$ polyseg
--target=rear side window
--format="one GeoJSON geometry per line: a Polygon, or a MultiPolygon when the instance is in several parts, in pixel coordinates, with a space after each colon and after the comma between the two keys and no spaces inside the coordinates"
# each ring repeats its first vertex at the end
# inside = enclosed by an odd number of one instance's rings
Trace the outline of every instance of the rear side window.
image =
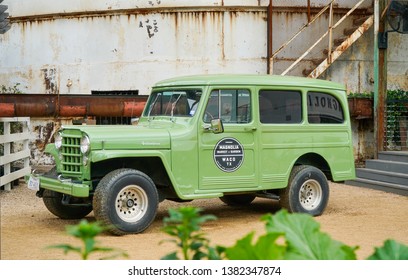
{"type": "Polygon", "coordinates": [[[267,90],[260,90],[259,95],[260,119],[261,123],[270,124],[283,124],[300,123],[302,119],[301,93],[297,91],[268,90],[267,90]]]}
{"type": "Polygon", "coordinates": [[[307,96],[308,112],[308,123],[318,123],[322,124],[335,123],[344,123],[344,115],[343,110],[341,104],[336,97],[326,93],[316,92],[308,92],[307,96]]]}

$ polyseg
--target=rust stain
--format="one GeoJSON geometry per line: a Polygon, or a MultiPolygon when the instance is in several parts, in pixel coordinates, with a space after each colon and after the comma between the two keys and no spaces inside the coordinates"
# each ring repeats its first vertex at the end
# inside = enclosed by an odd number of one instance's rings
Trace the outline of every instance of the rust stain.
{"type": "Polygon", "coordinates": [[[86,106],[79,106],[65,105],[61,105],[60,108],[59,112],[59,116],[64,117],[78,117],[85,116],[86,114],[86,106]]]}
{"type": "Polygon", "coordinates": [[[54,132],[54,122],[49,122],[42,126],[35,126],[34,128],[34,132],[35,132],[37,136],[35,142],[35,144],[39,151],[43,152],[45,148],[48,143],[52,140],[54,132]]]}
{"type": "Polygon", "coordinates": [[[15,104],[0,103],[0,117],[6,117],[15,116],[15,104]]]}
{"type": "Polygon", "coordinates": [[[57,74],[57,72],[56,68],[46,68],[42,70],[44,78],[44,82],[45,88],[47,94],[54,94],[58,93],[57,74]]]}
{"type": "Polygon", "coordinates": [[[118,116],[122,116],[123,114],[123,107],[124,107],[122,103],[118,103],[104,104],[98,103],[91,106],[89,107],[88,114],[91,116],[113,116],[111,117],[118,116]]]}
{"type": "MultiPolygon", "coordinates": [[[[127,15],[128,17],[131,15],[145,15],[159,13],[188,13],[192,12],[203,13],[203,7],[160,7],[160,5],[155,5],[154,7],[148,8],[138,8],[138,7],[127,9],[111,9],[95,11],[63,12],[65,13],[54,13],[35,15],[10,17],[10,23],[31,22],[35,22],[50,21],[62,19],[73,19],[88,18],[91,20],[94,18],[115,17],[113,16],[127,15]]],[[[234,11],[241,12],[250,12],[256,10],[266,10],[266,6],[262,7],[259,1],[258,7],[227,6],[225,6],[224,2],[219,6],[209,6],[205,12],[211,11],[222,12],[234,11]]],[[[299,7],[299,11],[303,11],[304,7],[299,7]]]]}
{"type": "Polygon", "coordinates": [[[132,102],[124,102],[124,105],[123,116],[130,117],[136,117],[141,115],[143,110],[145,106],[145,102],[140,102],[134,101],[132,102]]]}
{"type": "Polygon", "coordinates": [[[50,116],[54,115],[56,109],[55,107],[55,103],[51,103],[44,102],[40,103],[24,103],[16,104],[16,110],[15,112],[17,116],[26,116],[35,117],[50,116]]]}
{"type": "Polygon", "coordinates": [[[64,95],[42,94],[2,94],[0,97],[0,116],[5,117],[16,117],[20,116],[39,117],[74,117],[97,116],[137,116],[141,114],[148,96],[103,96],[81,95],[64,95]]]}

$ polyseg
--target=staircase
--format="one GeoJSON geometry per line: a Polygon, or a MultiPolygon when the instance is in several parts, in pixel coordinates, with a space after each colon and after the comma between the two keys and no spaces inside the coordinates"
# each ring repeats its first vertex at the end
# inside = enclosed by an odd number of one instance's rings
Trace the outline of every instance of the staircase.
{"type": "Polygon", "coordinates": [[[366,168],[356,168],[356,179],[354,180],[346,181],[346,184],[354,186],[364,187],[408,196],[408,152],[392,151],[385,152],[379,152],[378,159],[370,160],[366,160],[366,168]]]}
{"type": "MultiPolygon", "coordinates": [[[[374,16],[372,14],[371,16],[358,19],[354,20],[354,26],[349,29],[345,29],[344,32],[345,37],[335,39],[334,42],[335,49],[321,63],[307,75],[310,78],[317,78],[336,60],[355,42],[373,25],[374,20],[374,16]]],[[[329,54],[329,50],[325,50],[325,54],[329,54]]]]}
{"type": "Polygon", "coordinates": [[[353,20],[353,27],[344,29],[342,38],[332,39],[333,30],[340,26],[341,23],[351,16],[356,9],[360,7],[362,3],[367,0],[360,0],[340,19],[334,24],[333,23],[334,4],[336,0],[331,0],[314,18],[303,26],[296,34],[273,53],[270,59],[273,65],[273,60],[277,57],[278,53],[287,47],[300,34],[307,29],[321,16],[329,9],[329,23],[328,30],[294,62],[285,70],[280,75],[286,75],[311,53],[313,49],[321,43],[326,36],[328,36],[328,48],[323,51],[325,58],[316,58],[311,60],[316,67],[312,69],[303,69],[302,74],[310,78],[317,78],[327,69],[368,30],[373,25],[374,19],[372,12],[368,12],[367,16],[361,17],[353,20]]]}

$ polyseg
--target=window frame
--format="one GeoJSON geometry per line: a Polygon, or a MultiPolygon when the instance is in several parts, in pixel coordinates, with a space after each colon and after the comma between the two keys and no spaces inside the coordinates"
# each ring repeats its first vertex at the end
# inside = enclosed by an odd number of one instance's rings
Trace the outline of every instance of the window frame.
{"type": "Polygon", "coordinates": [[[310,90],[306,92],[306,99],[307,119],[308,123],[313,125],[317,124],[324,125],[340,125],[345,123],[346,121],[345,111],[341,102],[338,97],[330,93],[330,92],[314,90],[310,90]],[[334,120],[335,114],[330,115],[328,114],[324,115],[324,110],[328,113],[332,110],[333,104],[337,104],[337,108],[334,108],[335,111],[339,111],[340,116],[338,116],[341,121],[327,122],[321,121],[324,120],[330,119],[334,120]],[[315,105],[314,108],[319,108],[324,107],[324,109],[319,112],[315,109],[311,110],[311,105],[313,101],[315,105]],[[319,97],[316,95],[323,95],[326,97],[315,100],[313,97],[319,97]],[[312,96],[313,93],[316,96],[312,96]],[[315,114],[311,114],[312,111],[315,114]],[[333,103],[332,101],[336,101],[333,103]]]}
{"type": "Polygon", "coordinates": [[[214,87],[209,89],[209,95],[207,103],[204,109],[203,117],[202,119],[204,123],[210,123],[211,119],[206,119],[206,115],[211,115],[215,119],[221,119],[224,124],[246,124],[251,123],[253,118],[252,113],[252,108],[253,104],[252,97],[252,90],[249,88],[230,87],[226,88],[222,87],[214,87]],[[244,97],[240,101],[240,94],[247,94],[247,100],[248,102],[241,106],[247,106],[246,114],[239,114],[240,102],[244,97]],[[212,114],[206,114],[206,112],[211,112],[208,106],[214,106],[214,104],[209,104],[213,101],[212,98],[214,91],[217,95],[216,97],[218,100],[216,106],[218,110],[214,115],[212,114]],[[222,113],[228,110],[228,108],[222,108],[226,104],[230,104],[229,112],[232,114],[230,116],[230,120],[225,119],[226,115],[222,113]],[[231,93],[231,102],[223,102],[223,98],[227,96],[229,90],[231,93]],[[237,121],[242,118],[247,120],[245,121],[237,121]]]}
{"type": "MultiPolygon", "coordinates": [[[[260,88],[258,91],[259,116],[259,123],[266,125],[288,125],[299,124],[303,123],[304,119],[303,112],[303,93],[301,89],[297,89],[289,88],[291,89],[273,88],[260,88]],[[286,112],[291,111],[286,109],[292,106],[297,106],[293,111],[297,113],[293,119],[295,121],[292,121],[292,114],[290,120],[286,121],[272,121],[273,115],[273,111],[272,101],[264,95],[276,95],[280,94],[286,95],[289,93],[293,93],[297,94],[297,98],[295,104],[289,105],[285,104],[286,106],[284,107],[286,112]],[[266,105],[264,104],[269,103],[272,105],[269,107],[271,111],[267,110],[263,110],[261,107],[266,105]],[[269,115],[262,115],[263,111],[268,111],[269,115]],[[270,92],[272,93],[261,95],[265,92],[270,92]],[[261,101],[261,97],[265,99],[261,101]],[[269,117],[270,121],[266,121],[269,117]]],[[[287,119],[289,115],[285,114],[284,118],[287,119]]],[[[285,99],[285,103],[291,100],[289,99],[285,99]]],[[[279,117],[283,115],[277,115],[279,117]]]]}

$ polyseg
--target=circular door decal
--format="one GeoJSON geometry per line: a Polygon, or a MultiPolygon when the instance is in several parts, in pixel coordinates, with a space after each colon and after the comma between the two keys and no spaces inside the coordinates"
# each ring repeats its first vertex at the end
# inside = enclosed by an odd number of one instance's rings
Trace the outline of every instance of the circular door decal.
{"type": "Polygon", "coordinates": [[[216,145],[214,149],[214,160],[219,169],[226,172],[232,172],[237,170],[242,164],[244,157],[244,151],[243,147],[240,142],[233,138],[224,138],[219,141],[216,145]]]}

